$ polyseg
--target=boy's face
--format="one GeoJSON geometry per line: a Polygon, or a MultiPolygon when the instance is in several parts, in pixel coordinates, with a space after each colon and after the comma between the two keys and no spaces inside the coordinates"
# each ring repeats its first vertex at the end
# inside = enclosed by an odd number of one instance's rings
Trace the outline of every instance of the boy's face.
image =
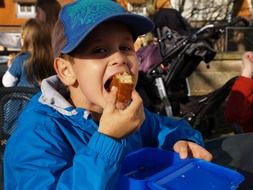
{"type": "Polygon", "coordinates": [[[91,33],[86,39],[73,53],[74,64],[72,66],[76,79],[75,88],[70,88],[73,92],[72,101],[76,107],[83,107],[88,110],[100,113],[102,112],[105,105],[105,99],[108,94],[108,92],[105,87],[106,82],[116,73],[127,72],[132,74],[136,85],[138,74],[138,61],[134,47],[134,43],[132,35],[128,28],[124,25],[116,22],[108,22],[100,25],[95,29],[91,33]]]}

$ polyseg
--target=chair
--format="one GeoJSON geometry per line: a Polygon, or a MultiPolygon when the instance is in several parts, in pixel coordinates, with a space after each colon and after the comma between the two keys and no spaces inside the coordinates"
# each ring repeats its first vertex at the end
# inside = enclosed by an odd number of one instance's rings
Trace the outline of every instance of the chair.
{"type": "MultiPolygon", "coordinates": [[[[0,160],[1,162],[0,167],[0,171],[2,171],[2,157],[4,150],[6,144],[8,139],[13,132],[16,128],[16,122],[21,112],[34,94],[38,92],[39,90],[38,88],[22,87],[0,87],[0,160]]],[[[2,172],[0,172],[0,178],[1,184],[0,189],[3,189],[3,179],[2,172]]]]}
{"type": "Polygon", "coordinates": [[[213,158],[212,162],[219,164],[238,171],[239,172],[245,177],[245,179],[242,183],[238,189],[239,190],[252,190],[253,188],[253,163],[252,165],[253,155],[249,152],[252,150],[253,144],[253,133],[240,133],[242,134],[237,134],[230,136],[219,137],[217,138],[211,139],[205,142],[205,148],[213,154],[213,158]]]}

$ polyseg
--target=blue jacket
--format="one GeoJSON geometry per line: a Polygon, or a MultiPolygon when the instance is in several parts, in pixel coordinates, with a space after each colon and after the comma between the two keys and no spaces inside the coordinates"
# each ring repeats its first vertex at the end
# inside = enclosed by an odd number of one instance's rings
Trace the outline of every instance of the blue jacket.
{"type": "Polygon", "coordinates": [[[121,161],[126,154],[142,147],[147,146],[159,147],[165,149],[172,149],[173,144],[180,139],[188,139],[203,145],[202,138],[199,132],[193,130],[189,124],[183,120],[162,117],[145,110],[146,118],[140,130],[124,139],[118,141],[102,134],[97,131],[98,126],[89,115],[89,111],[79,108],[72,108],[65,98],[66,90],[60,84],[57,78],[54,76],[43,81],[41,86],[42,92],[34,96],[24,111],[19,118],[18,127],[10,138],[7,144],[4,155],[4,190],[12,190],[16,189],[23,190],[40,190],[44,189],[57,190],[59,189],[64,190],[105,190],[113,190],[119,176],[121,161]]]}

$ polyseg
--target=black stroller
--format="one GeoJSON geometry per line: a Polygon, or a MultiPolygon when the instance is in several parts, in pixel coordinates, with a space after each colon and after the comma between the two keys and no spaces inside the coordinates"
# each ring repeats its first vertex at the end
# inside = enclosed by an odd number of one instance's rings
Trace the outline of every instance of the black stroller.
{"type": "Polygon", "coordinates": [[[189,97],[187,79],[203,60],[207,65],[215,57],[216,53],[213,47],[215,42],[224,32],[226,27],[235,25],[241,23],[248,24],[247,20],[241,17],[236,17],[232,22],[219,25],[210,24],[203,27],[196,31],[190,26],[177,10],[173,9],[161,9],[152,17],[156,26],[154,31],[154,35],[158,40],[158,44],[151,44],[139,50],[137,53],[140,59],[140,74],[137,89],[143,99],[145,106],[152,111],[163,115],[183,117],[189,121],[193,127],[199,130],[207,137],[210,132],[209,125],[206,123],[209,119],[213,126],[211,116],[225,100],[236,78],[231,79],[222,87],[216,91],[193,100],[189,97]],[[204,126],[201,124],[205,121],[204,126]]]}
{"type": "Polygon", "coordinates": [[[248,151],[252,146],[252,139],[253,133],[249,133],[239,134],[227,137],[212,138],[208,140],[210,134],[211,126],[213,125],[212,118],[219,107],[223,105],[229,92],[237,77],[235,77],[226,82],[222,87],[204,96],[193,98],[189,97],[186,79],[196,68],[201,61],[203,61],[208,64],[214,57],[216,53],[213,47],[214,42],[224,33],[226,27],[236,25],[241,23],[245,26],[249,24],[243,17],[237,17],[229,23],[218,25],[206,25],[195,32],[181,15],[175,9],[162,9],[153,18],[156,24],[156,29],[153,34],[158,38],[158,43],[149,45],[141,49],[137,52],[141,63],[139,80],[137,85],[137,89],[143,99],[145,106],[152,111],[161,114],[171,116],[177,116],[186,118],[192,126],[202,132],[205,139],[205,146],[214,156],[213,162],[237,170],[244,175],[245,180],[239,187],[240,190],[247,190],[253,188],[253,177],[252,156],[248,155],[248,151]]]}

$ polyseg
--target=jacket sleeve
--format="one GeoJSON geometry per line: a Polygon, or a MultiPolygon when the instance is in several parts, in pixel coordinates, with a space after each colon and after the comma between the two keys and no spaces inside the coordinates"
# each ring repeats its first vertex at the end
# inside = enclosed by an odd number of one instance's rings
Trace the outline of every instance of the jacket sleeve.
{"type": "Polygon", "coordinates": [[[28,54],[22,53],[18,55],[14,58],[14,59],[12,63],[8,69],[3,76],[2,81],[4,87],[9,87],[16,86],[17,83],[20,78],[21,74],[22,75],[24,63],[28,58],[28,54]]]}
{"type": "MultiPolygon", "coordinates": [[[[50,127],[46,127],[34,130],[21,130],[22,127],[18,128],[11,137],[7,145],[4,158],[4,170],[5,180],[4,185],[6,190],[16,189],[23,190],[31,189],[36,190],[46,189],[55,190],[80,190],[78,189],[87,190],[112,190],[118,178],[120,168],[119,164],[124,155],[124,146],[119,142],[97,132],[92,135],[87,144],[85,143],[77,144],[78,148],[77,150],[73,150],[64,137],[61,131],[47,124],[50,127]]],[[[36,123],[37,125],[42,123],[36,123]]]]}
{"type": "Polygon", "coordinates": [[[226,119],[232,123],[236,123],[242,126],[243,127],[245,132],[250,131],[252,131],[253,129],[248,128],[248,126],[252,126],[253,120],[253,79],[248,78],[240,76],[236,82],[234,84],[232,88],[226,104],[224,114],[226,119]]]}
{"type": "Polygon", "coordinates": [[[158,115],[145,110],[146,119],[145,120],[143,124],[142,130],[144,145],[150,145],[149,142],[156,142],[157,146],[163,149],[171,150],[173,149],[173,145],[179,140],[187,140],[192,141],[202,146],[204,146],[203,140],[202,136],[200,132],[192,128],[192,126],[185,120],[180,118],[176,118],[158,115]]]}
{"type": "Polygon", "coordinates": [[[8,69],[4,74],[2,78],[2,83],[4,87],[11,87],[15,86],[18,80],[18,78],[17,78],[10,73],[8,69]]]}

